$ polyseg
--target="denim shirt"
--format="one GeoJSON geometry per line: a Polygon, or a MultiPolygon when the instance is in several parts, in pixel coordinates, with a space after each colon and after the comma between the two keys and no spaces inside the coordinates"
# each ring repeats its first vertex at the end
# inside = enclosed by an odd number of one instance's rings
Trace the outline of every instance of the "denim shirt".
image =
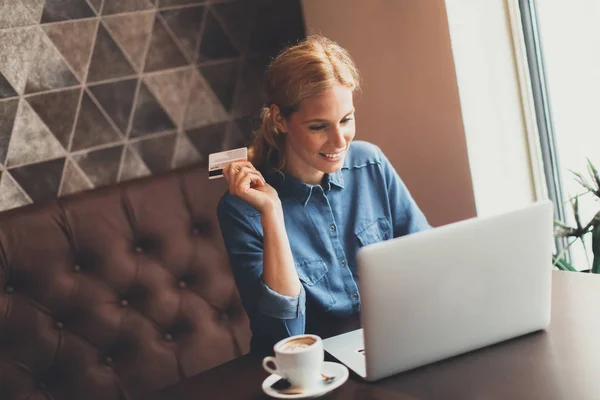
{"type": "Polygon", "coordinates": [[[295,297],[284,296],[272,290],[262,280],[263,258],[263,231],[259,212],[236,196],[225,193],[218,206],[218,219],[236,283],[251,324],[253,349],[272,345],[283,337],[314,331],[322,320],[345,317],[360,311],[360,295],[357,282],[359,278],[356,257],[359,247],[431,228],[429,224],[391,164],[378,147],[367,142],[355,141],[350,144],[342,169],[334,174],[326,174],[321,185],[309,185],[281,172],[263,173],[266,181],[277,190],[282,204],[286,229],[297,273],[302,284],[300,294],[295,297]]]}

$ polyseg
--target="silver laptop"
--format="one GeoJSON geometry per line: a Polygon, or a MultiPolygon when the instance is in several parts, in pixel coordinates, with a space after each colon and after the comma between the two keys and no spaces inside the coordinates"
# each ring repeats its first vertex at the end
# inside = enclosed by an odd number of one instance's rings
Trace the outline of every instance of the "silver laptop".
{"type": "Polygon", "coordinates": [[[550,323],[553,209],[551,201],[544,201],[505,214],[467,220],[361,248],[358,254],[361,300],[361,329],[324,340],[325,350],[366,380],[372,381],[545,328],[550,323]]]}

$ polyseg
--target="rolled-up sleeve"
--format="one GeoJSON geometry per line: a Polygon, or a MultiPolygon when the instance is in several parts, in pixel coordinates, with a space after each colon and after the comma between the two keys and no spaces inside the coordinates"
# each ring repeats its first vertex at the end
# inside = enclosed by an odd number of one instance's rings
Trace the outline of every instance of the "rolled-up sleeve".
{"type": "Polygon", "coordinates": [[[384,154],[379,150],[382,163],[381,164],[388,194],[393,222],[394,237],[397,237],[429,229],[432,229],[425,216],[418,206],[404,183],[392,165],[384,154]]]}
{"type": "Polygon", "coordinates": [[[283,295],[274,291],[266,285],[262,279],[263,265],[263,240],[262,227],[260,223],[260,214],[248,206],[241,200],[227,193],[221,200],[217,210],[217,214],[224,242],[229,256],[229,260],[237,287],[244,306],[250,320],[253,337],[253,345],[257,342],[272,345],[283,337],[304,333],[305,323],[306,294],[303,286],[298,295],[293,297],[283,295]]]}
{"type": "Polygon", "coordinates": [[[279,319],[289,319],[298,318],[305,314],[306,295],[304,287],[301,284],[301,291],[297,296],[291,297],[280,294],[274,291],[265,284],[261,278],[260,282],[262,290],[258,305],[259,310],[264,314],[271,317],[279,319]]]}

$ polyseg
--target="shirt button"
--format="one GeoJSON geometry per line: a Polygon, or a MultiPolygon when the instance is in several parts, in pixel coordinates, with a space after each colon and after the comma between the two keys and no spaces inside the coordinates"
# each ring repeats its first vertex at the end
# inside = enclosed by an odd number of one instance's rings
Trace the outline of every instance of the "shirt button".
{"type": "Polygon", "coordinates": [[[331,225],[330,227],[330,231],[333,232],[337,229],[336,228],[335,225],[331,225]]]}
{"type": "Polygon", "coordinates": [[[341,264],[342,267],[346,265],[346,263],[344,259],[343,261],[342,259],[341,264]]]}
{"type": "Polygon", "coordinates": [[[352,295],[353,299],[357,300],[359,297],[358,293],[355,293],[352,295]]]}

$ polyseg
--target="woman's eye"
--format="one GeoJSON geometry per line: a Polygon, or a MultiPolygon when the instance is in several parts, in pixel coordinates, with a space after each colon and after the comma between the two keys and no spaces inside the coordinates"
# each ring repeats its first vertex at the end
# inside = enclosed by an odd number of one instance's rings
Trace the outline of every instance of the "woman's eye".
{"type": "Polygon", "coordinates": [[[342,124],[345,124],[351,121],[353,119],[351,118],[347,117],[349,118],[345,118],[342,120],[341,121],[342,124]]]}
{"type": "Polygon", "coordinates": [[[324,129],[327,127],[324,125],[319,125],[315,126],[309,126],[309,129],[313,131],[319,131],[324,129]]]}

